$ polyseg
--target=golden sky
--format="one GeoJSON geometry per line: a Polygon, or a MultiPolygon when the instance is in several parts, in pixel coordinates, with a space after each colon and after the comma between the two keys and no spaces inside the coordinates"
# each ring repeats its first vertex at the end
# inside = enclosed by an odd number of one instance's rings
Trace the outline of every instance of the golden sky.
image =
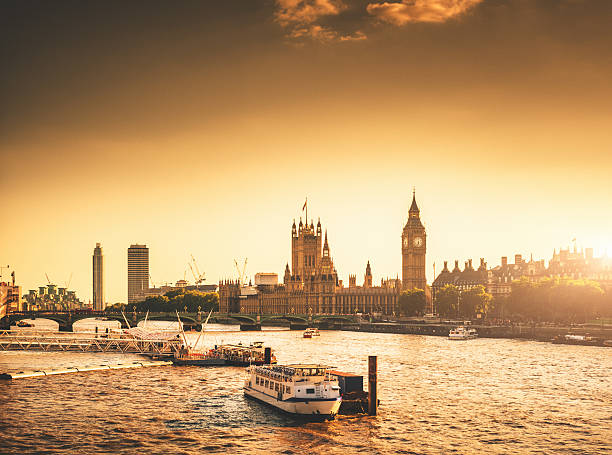
{"type": "Polygon", "coordinates": [[[269,270],[281,274],[290,258],[290,226],[308,196],[310,214],[328,229],[331,252],[341,279],[354,272],[361,277],[370,259],[375,280],[400,273],[400,236],[414,188],[428,234],[428,280],[433,279],[433,263],[484,257],[493,266],[514,253],[549,259],[554,248],[566,247],[574,237],[580,245],[612,253],[611,171],[612,167],[612,52],[612,2],[605,0],[417,0],[397,2],[333,0],[247,0],[220,2],[148,2],[139,6],[122,2],[4,2],[0,8],[0,100],[0,159],[4,221],[0,238],[0,263],[10,264],[25,291],[46,283],[45,272],[60,285],[74,272],[71,286],[85,301],[92,297],[92,249],[101,241],[105,256],[106,298],[111,303],[127,299],[127,246],[145,242],[151,249],[150,273],[156,284],[182,279],[191,252],[211,282],[236,275],[232,260],[248,257],[248,275],[269,270]]]}

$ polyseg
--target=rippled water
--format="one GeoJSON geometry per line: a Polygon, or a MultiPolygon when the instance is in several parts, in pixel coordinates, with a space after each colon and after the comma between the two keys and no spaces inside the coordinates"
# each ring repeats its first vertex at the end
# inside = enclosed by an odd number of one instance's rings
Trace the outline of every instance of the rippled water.
{"type": "MultiPolygon", "coordinates": [[[[329,423],[303,423],[242,397],[243,372],[241,368],[168,367],[93,372],[0,382],[0,453],[187,453],[218,452],[238,453],[259,452],[284,453],[551,453],[612,453],[612,349],[606,348],[555,345],[528,341],[481,339],[455,343],[440,337],[324,331],[319,339],[301,339],[301,332],[275,331],[257,333],[223,332],[206,335],[206,343],[264,341],[275,348],[279,362],[325,362],[340,369],[366,375],[368,355],[378,355],[380,408],[378,417],[340,417],[329,423]]],[[[0,352],[0,371],[132,361],[139,357],[108,354],[36,353],[0,352]]]]}

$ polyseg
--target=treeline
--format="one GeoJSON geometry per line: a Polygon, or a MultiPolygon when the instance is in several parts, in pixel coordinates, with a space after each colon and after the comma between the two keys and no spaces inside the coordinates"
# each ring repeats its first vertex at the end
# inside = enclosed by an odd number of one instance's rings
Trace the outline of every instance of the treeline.
{"type": "Polygon", "coordinates": [[[598,282],[589,280],[575,280],[551,278],[536,282],[530,282],[526,277],[512,283],[512,291],[508,297],[497,302],[497,313],[515,320],[521,320],[582,323],[600,317],[612,316],[612,293],[604,291],[598,282]]]}
{"type": "Polygon", "coordinates": [[[489,312],[492,300],[492,296],[486,292],[484,286],[480,285],[474,287],[468,290],[462,291],[456,286],[452,285],[447,285],[439,290],[436,296],[436,307],[437,311],[441,317],[450,318],[475,319],[478,314],[485,315],[489,312]]]}
{"type": "Polygon", "coordinates": [[[599,317],[612,317],[612,292],[604,292],[599,283],[591,280],[576,280],[549,278],[534,283],[524,277],[511,283],[511,291],[509,295],[493,299],[482,285],[463,291],[453,285],[447,285],[437,292],[435,304],[440,317],[474,319],[479,313],[483,316],[516,321],[571,323],[580,323],[589,321],[599,317]]]}
{"type": "Polygon", "coordinates": [[[177,311],[194,313],[199,311],[208,312],[212,309],[218,312],[219,304],[218,294],[214,292],[207,293],[194,290],[176,290],[169,292],[162,296],[151,296],[142,301],[126,305],[125,310],[128,312],[138,311],[136,312],[173,312],[177,311]]]}
{"type": "Polygon", "coordinates": [[[404,316],[416,316],[421,315],[424,313],[426,306],[426,298],[425,291],[421,289],[415,288],[414,289],[401,292],[399,299],[399,306],[400,314],[404,316]]]}

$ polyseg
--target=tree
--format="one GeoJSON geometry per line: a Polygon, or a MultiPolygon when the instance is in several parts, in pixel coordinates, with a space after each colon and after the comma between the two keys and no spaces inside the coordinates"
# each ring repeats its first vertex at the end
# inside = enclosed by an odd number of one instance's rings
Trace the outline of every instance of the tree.
{"type": "Polygon", "coordinates": [[[461,293],[461,297],[459,305],[459,312],[462,317],[473,319],[479,313],[486,314],[492,298],[492,296],[486,292],[484,286],[478,285],[461,293]]]}
{"type": "Polygon", "coordinates": [[[515,319],[525,319],[534,321],[583,322],[601,314],[605,313],[605,295],[598,282],[587,280],[574,280],[555,278],[548,278],[535,283],[524,277],[513,282],[508,300],[508,313],[515,319]]]}
{"type": "Polygon", "coordinates": [[[448,284],[436,293],[436,305],[438,314],[443,317],[453,317],[457,315],[459,297],[460,295],[460,290],[454,285],[448,284]]]}
{"type": "Polygon", "coordinates": [[[404,291],[400,294],[399,301],[399,305],[401,313],[406,316],[414,316],[423,313],[425,309],[426,305],[426,301],[425,290],[415,288],[411,290],[404,291]]]}

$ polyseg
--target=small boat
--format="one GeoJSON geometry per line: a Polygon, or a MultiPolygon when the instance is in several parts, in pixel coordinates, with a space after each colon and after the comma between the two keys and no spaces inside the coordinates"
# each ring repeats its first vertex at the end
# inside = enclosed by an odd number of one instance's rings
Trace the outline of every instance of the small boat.
{"type": "Polygon", "coordinates": [[[304,331],[303,336],[303,338],[311,338],[316,336],[320,336],[320,334],[318,328],[308,328],[304,331]]]}
{"type": "Polygon", "coordinates": [[[16,326],[22,328],[29,328],[34,327],[34,324],[26,322],[26,321],[21,320],[17,322],[16,326]]]}
{"type": "Polygon", "coordinates": [[[471,328],[469,329],[463,326],[459,326],[454,329],[450,330],[448,338],[451,340],[464,340],[473,339],[478,337],[477,331],[471,328]]]}
{"type": "Polygon", "coordinates": [[[183,347],[176,352],[172,360],[175,365],[184,366],[188,365],[195,366],[223,366],[227,364],[226,360],[219,357],[211,350],[207,352],[194,351],[194,350],[188,347],[183,347]]]}
{"type": "Polygon", "coordinates": [[[342,401],[338,381],[330,372],[331,367],[315,364],[306,364],[304,365],[294,365],[276,366],[272,365],[254,366],[247,367],[247,376],[244,387],[245,396],[262,402],[292,415],[315,420],[333,420],[337,414],[342,401]]]}
{"type": "Polygon", "coordinates": [[[585,346],[606,346],[606,342],[603,338],[590,336],[587,334],[583,335],[571,334],[564,335],[558,335],[552,339],[552,343],[555,344],[580,345],[585,346]]]}
{"type": "Polygon", "coordinates": [[[271,348],[265,348],[263,342],[255,342],[249,345],[243,345],[239,343],[238,345],[223,345],[215,346],[209,353],[209,355],[215,356],[224,360],[226,365],[239,366],[261,365],[268,364],[276,364],[277,360],[273,353],[271,348]],[[270,360],[266,361],[265,353],[266,349],[270,349],[270,360]]]}

